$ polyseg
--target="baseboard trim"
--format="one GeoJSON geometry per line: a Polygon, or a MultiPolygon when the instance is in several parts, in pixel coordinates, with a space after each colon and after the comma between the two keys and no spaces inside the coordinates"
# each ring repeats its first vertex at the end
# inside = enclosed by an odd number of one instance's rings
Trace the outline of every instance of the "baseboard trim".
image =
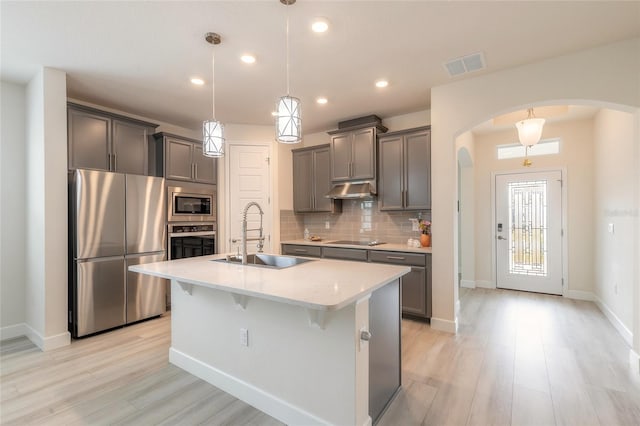
{"type": "Polygon", "coordinates": [[[0,329],[0,341],[2,341],[19,337],[26,336],[27,332],[26,323],[20,323],[14,325],[2,327],[0,329]]]}
{"type": "MultiPolygon", "coordinates": [[[[215,368],[172,347],[169,354],[169,361],[173,364],[219,388],[245,402],[279,420],[287,424],[327,424],[328,422],[252,385],[215,368]]],[[[362,426],[371,425],[371,419],[368,415],[368,421],[362,426]]]]}
{"type": "Polygon", "coordinates": [[[592,292],[576,290],[567,290],[564,296],[571,299],[587,301],[593,301],[595,300],[595,296],[592,292]]]}
{"type": "Polygon", "coordinates": [[[594,295],[594,302],[607,318],[623,338],[627,344],[631,347],[633,346],[633,335],[632,333],[617,316],[597,295],[594,295]]]}
{"type": "Polygon", "coordinates": [[[495,282],[489,281],[480,280],[476,280],[475,282],[475,286],[478,288],[492,289],[496,289],[497,287],[495,282]]]}
{"type": "Polygon", "coordinates": [[[632,349],[630,349],[629,354],[629,361],[632,369],[636,374],[640,374],[640,355],[637,353],[632,349]]]}
{"type": "Polygon", "coordinates": [[[473,280],[461,280],[460,283],[461,287],[465,288],[469,288],[471,289],[476,288],[476,282],[473,280]]]}
{"type": "Polygon", "coordinates": [[[457,318],[453,321],[432,317],[430,320],[430,324],[431,328],[437,330],[455,334],[457,331],[457,318]]]}
{"type": "Polygon", "coordinates": [[[55,335],[54,336],[44,337],[39,333],[27,324],[25,324],[26,330],[25,336],[43,351],[47,351],[59,348],[65,346],[69,345],[71,342],[71,337],[69,332],[66,332],[55,335]]]}

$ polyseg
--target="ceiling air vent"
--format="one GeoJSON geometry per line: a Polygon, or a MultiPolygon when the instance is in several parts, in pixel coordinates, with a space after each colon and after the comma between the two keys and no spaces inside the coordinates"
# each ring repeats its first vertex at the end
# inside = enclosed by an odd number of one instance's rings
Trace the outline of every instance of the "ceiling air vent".
{"type": "Polygon", "coordinates": [[[479,52],[454,59],[444,64],[445,68],[451,77],[459,76],[463,74],[480,70],[485,68],[485,61],[482,52],[479,52]]]}

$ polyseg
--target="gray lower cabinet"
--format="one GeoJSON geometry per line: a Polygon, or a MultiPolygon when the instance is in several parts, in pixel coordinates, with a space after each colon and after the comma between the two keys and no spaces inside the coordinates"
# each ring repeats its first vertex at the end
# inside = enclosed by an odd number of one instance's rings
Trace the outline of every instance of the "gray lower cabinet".
{"type": "Polygon", "coordinates": [[[379,195],[378,200],[380,210],[426,210],[431,209],[431,171],[430,126],[390,133],[380,137],[378,142],[380,163],[379,168],[379,195]]]}
{"type": "Polygon", "coordinates": [[[167,179],[210,184],[216,184],[217,168],[216,159],[202,155],[202,141],[161,132],[154,135],[156,143],[155,152],[157,162],[154,175],[163,176],[167,179]]]}
{"type": "Polygon", "coordinates": [[[293,189],[294,211],[298,213],[319,212],[326,212],[335,213],[341,211],[341,201],[329,199],[324,196],[331,190],[330,169],[330,155],[329,144],[293,150],[293,189]]]}
{"type": "Polygon", "coordinates": [[[430,318],[432,314],[431,254],[409,253],[402,252],[370,250],[369,257],[370,262],[396,264],[410,266],[411,270],[408,274],[404,275],[401,279],[402,296],[401,297],[403,314],[423,318],[430,318]]]}
{"type": "Polygon", "coordinates": [[[67,116],[68,124],[68,161],[69,169],[90,169],[142,175],[148,174],[149,135],[153,133],[157,125],[117,115],[76,104],[68,103],[67,116]]]}
{"type": "Polygon", "coordinates": [[[425,319],[431,318],[432,314],[432,263],[431,254],[361,249],[308,245],[282,244],[282,254],[286,255],[329,258],[333,259],[404,265],[411,267],[411,271],[401,278],[401,297],[402,313],[408,316],[425,319]]]}

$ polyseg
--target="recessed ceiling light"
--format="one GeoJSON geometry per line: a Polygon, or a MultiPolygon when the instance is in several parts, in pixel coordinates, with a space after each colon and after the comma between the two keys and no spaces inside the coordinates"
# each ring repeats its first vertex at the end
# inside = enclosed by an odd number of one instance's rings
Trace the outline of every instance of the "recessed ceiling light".
{"type": "Polygon", "coordinates": [[[191,78],[191,83],[195,85],[204,85],[204,80],[200,78],[191,78]]]}
{"type": "Polygon", "coordinates": [[[313,31],[317,33],[323,33],[327,31],[329,26],[329,22],[326,18],[318,17],[319,18],[315,18],[311,26],[312,30],[313,31]]]}
{"type": "Polygon", "coordinates": [[[320,104],[327,104],[328,101],[327,98],[323,97],[318,97],[316,100],[317,103],[320,104]]]}
{"type": "Polygon", "coordinates": [[[252,64],[256,62],[256,59],[254,55],[249,54],[245,54],[241,56],[241,60],[245,63],[250,64],[252,64]]]}
{"type": "Polygon", "coordinates": [[[375,82],[375,86],[379,88],[383,88],[388,86],[388,84],[389,84],[387,80],[379,80],[375,82]]]}

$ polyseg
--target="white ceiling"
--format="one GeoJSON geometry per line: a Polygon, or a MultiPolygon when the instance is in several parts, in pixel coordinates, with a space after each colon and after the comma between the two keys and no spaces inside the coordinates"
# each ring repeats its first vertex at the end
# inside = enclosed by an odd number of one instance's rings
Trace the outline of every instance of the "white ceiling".
{"type": "Polygon", "coordinates": [[[67,71],[68,96],[196,130],[211,114],[211,56],[216,51],[216,118],[226,123],[270,124],[276,99],[285,94],[285,15],[290,12],[291,95],[301,98],[304,133],[335,128],[338,121],[374,113],[382,118],[430,108],[430,87],[640,35],[640,1],[627,2],[545,2],[323,1],[301,0],[287,8],[277,0],[253,1],[138,1],[14,2],[1,0],[1,79],[25,84],[42,65],[67,71]],[[451,79],[442,65],[445,61],[479,51],[484,53],[487,69],[451,79]],[[311,33],[311,19],[319,15],[329,19],[331,26],[326,34],[311,33]],[[211,31],[222,34],[223,44],[213,47],[204,41],[204,33],[211,31]],[[238,57],[247,51],[257,55],[257,64],[245,65],[238,57]],[[207,80],[206,86],[194,87],[188,80],[195,75],[207,80]],[[372,83],[379,78],[388,78],[390,86],[377,90],[372,83]],[[322,95],[330,100],[326,106],[315,104],[315,98],[322,95]]]}

